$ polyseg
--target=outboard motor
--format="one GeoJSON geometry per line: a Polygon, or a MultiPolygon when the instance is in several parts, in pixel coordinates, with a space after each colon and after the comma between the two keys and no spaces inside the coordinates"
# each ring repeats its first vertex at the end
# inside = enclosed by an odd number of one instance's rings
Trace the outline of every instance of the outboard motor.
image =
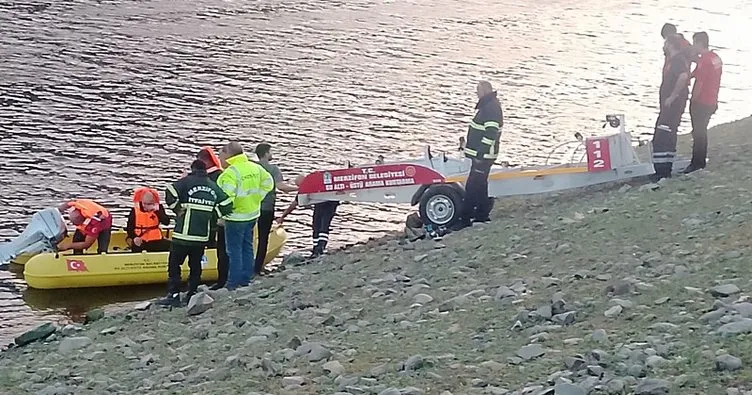
{"type": "Polygon", "coordinates": [[[29,223],[25,230],[11,242],[0,245],[0,263],[6,263],[11,261],[20,255],[25,254],[36,254],[47,252],[55,251],[56,245],[65,237],[67,230],[64,220],[60,212],[55,208],[47,208],[33,215],[29,223]]]}

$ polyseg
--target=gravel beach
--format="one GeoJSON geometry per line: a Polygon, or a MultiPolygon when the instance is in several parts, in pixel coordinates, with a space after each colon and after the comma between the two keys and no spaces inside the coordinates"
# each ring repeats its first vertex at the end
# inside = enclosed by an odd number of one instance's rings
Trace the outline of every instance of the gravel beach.
{"type": "MultiPolygon", "coordinates": [[[[43,326],[17,339],[23,346],[14,346],[0,354],[0,393],[75,394],[374,394],[383,395],[444,394],[584,395],[589,394],[752,394],[752,279],[750,275],[752,200],[752,117],[711,129],[709,169],[653,184],[636,182],[546,196],[496,201],[492,222],[434,240],[408,242],[400,238],[377,240],[332,254],[317,263],[298,266],[287,260],[286,269],[238,291],[205,291],[187,308],[168,310],[144,302],[130,311],[108,315],[92,310],[85,325],[43,326]]],[[[688,139],[683,139],[681,150],[686,153],[688,139]]]]}

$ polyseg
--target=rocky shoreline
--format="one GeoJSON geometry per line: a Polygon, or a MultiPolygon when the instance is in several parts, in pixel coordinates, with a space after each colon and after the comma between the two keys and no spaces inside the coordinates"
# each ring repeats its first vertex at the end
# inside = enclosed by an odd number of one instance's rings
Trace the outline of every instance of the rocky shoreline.
{"type": "Polygon", "coordinates": [[[105,316],[101,311],[91,311],[85,324],[58,328],[49,323],[17,340],[21,345],[0,354],[0,393],[75,394],[375,394],[381,395],[444,394],[584,395],[589,394],[752,394],[752,277],[749,269],[752,208],[752,144],[746,137],[752,130],[752,117],[711,130],[710,169],[656,184],[625,185],[526,199],[507,199],[497,202],[492,222],[433,241],[380,240],[335,253],[314,264],[292,267],[235,292],[207,291],[188,308],[165,310],[145,302],[128,311],[105,316]]]}

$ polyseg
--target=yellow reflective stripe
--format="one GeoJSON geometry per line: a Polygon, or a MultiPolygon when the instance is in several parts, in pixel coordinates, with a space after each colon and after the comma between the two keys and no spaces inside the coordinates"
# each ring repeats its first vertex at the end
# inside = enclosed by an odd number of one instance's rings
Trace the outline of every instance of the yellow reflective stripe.
{"type": "MultiPolygon", "coordinates": [[[[481,139],[481,143],[488,145],[492,145],[491,146],[495,145],[496,141],[492,139],[489,139],[484,137],[484,138],[481,139]]],[[[493,149],[493,148],[494,147],[490,148],[493,149]]]]}
{"type": "Polygon", "coordinates": [[[218,216],[218,217],[222,217],[223,213],[222,215],[221,207],[228,206],[232,206],[233,202],[233,199],[228,197],[227,199],[221,202],[217,205],[216,204],[215,210],[218,216]]]}
{"type": "Polygon", "coordinates": [[[487,128],[492,127],[498,129],[500,128],[500,124],[498,122],[494,121],[488,121],[484,123],[484,128],[487,128]]]}
{"type": "Polygon", "coordinates": [[[224,217],[225,220],[230,221],[236,221],[238,222],[254,220],[260,216],[260,209],[250,213],[232,213],[229,215],[224,217]]]}
{"type": "Polygon", "coordinates": [[[201,211],[206,211],[210,212],[214,209],[211,207],[205,205],[189,203],[188,203],[181,205],[184,207],[190,209],[201,211]]]}
{"type": "Polygon", "coordinates": [[[483,155],[484,159],[495,159],[497,158],[497,154],[491,153],[489,154],[485,154],[483,155]]]}
{"type": "Polygon", "coordinates": [[[464,152],[466,153],[474,156],[477,155],[477,151],[469,148],[465,148],[464,152]]]}
{"type": "Polygon", "coordinates": [[[484,126],[474,122],[475,121],[470,121],[470,128],[480,131],[485,131],[485,127],[484,126]]]}
{"type": "Polygon", "coordinates": [[[208,236],[194,236],[180,233],[176,232],[173,232],[172,238],[175,239],[187,241],[206,242],[209,240],[208,236]]]}
{"type": "Polygon", "coordinates": [[[179,198],[178,194],[176,190],[172,184],[169,184],[167,188],[167,192],[171,194],[175,199],[173,203],[169,205],[168,204],[168,208],[173,209],[176,207],[179,202],[179,198]]]}

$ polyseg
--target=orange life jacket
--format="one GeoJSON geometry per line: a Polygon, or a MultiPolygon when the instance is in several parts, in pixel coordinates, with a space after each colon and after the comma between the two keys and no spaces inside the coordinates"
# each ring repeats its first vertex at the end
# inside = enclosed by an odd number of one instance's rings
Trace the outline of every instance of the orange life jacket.
{"type": "Polygon", "coordinates": [[[137,189],[134,193],[133,202],[134,200],[135,224],[135,234],[145,242],[160,240],[163,238],[159,225],[159,219],[156,212],[147,212],[142,210],[140,202],[144,194],[150,194],[153,196],[155,203],[159,204],[160,200],[159,195],[156,190],[147,187],[143,187],[137,189]]]}
{"type": "Polygon", "coordinates": [[[211,173],[217,170],[222,170],[221,162],[218,157],[214,151],[212,147],[207,146],[203,147],[202,147],[201,151],[205,151],[208,152],[211,158],[212,164],[213,166],[207,168],[207,173],[211,173]]]}
{"type": "Polygon", "coordinates": [[[68,207],[79,211],[86,220],[81,224],[76,226],[76,228],[83,232],[86,227],[93,221],[100,221],[107,218],[110,214],[105,208],[91,200],[87,199],[77,199],[67,203],[68,207]]]}

